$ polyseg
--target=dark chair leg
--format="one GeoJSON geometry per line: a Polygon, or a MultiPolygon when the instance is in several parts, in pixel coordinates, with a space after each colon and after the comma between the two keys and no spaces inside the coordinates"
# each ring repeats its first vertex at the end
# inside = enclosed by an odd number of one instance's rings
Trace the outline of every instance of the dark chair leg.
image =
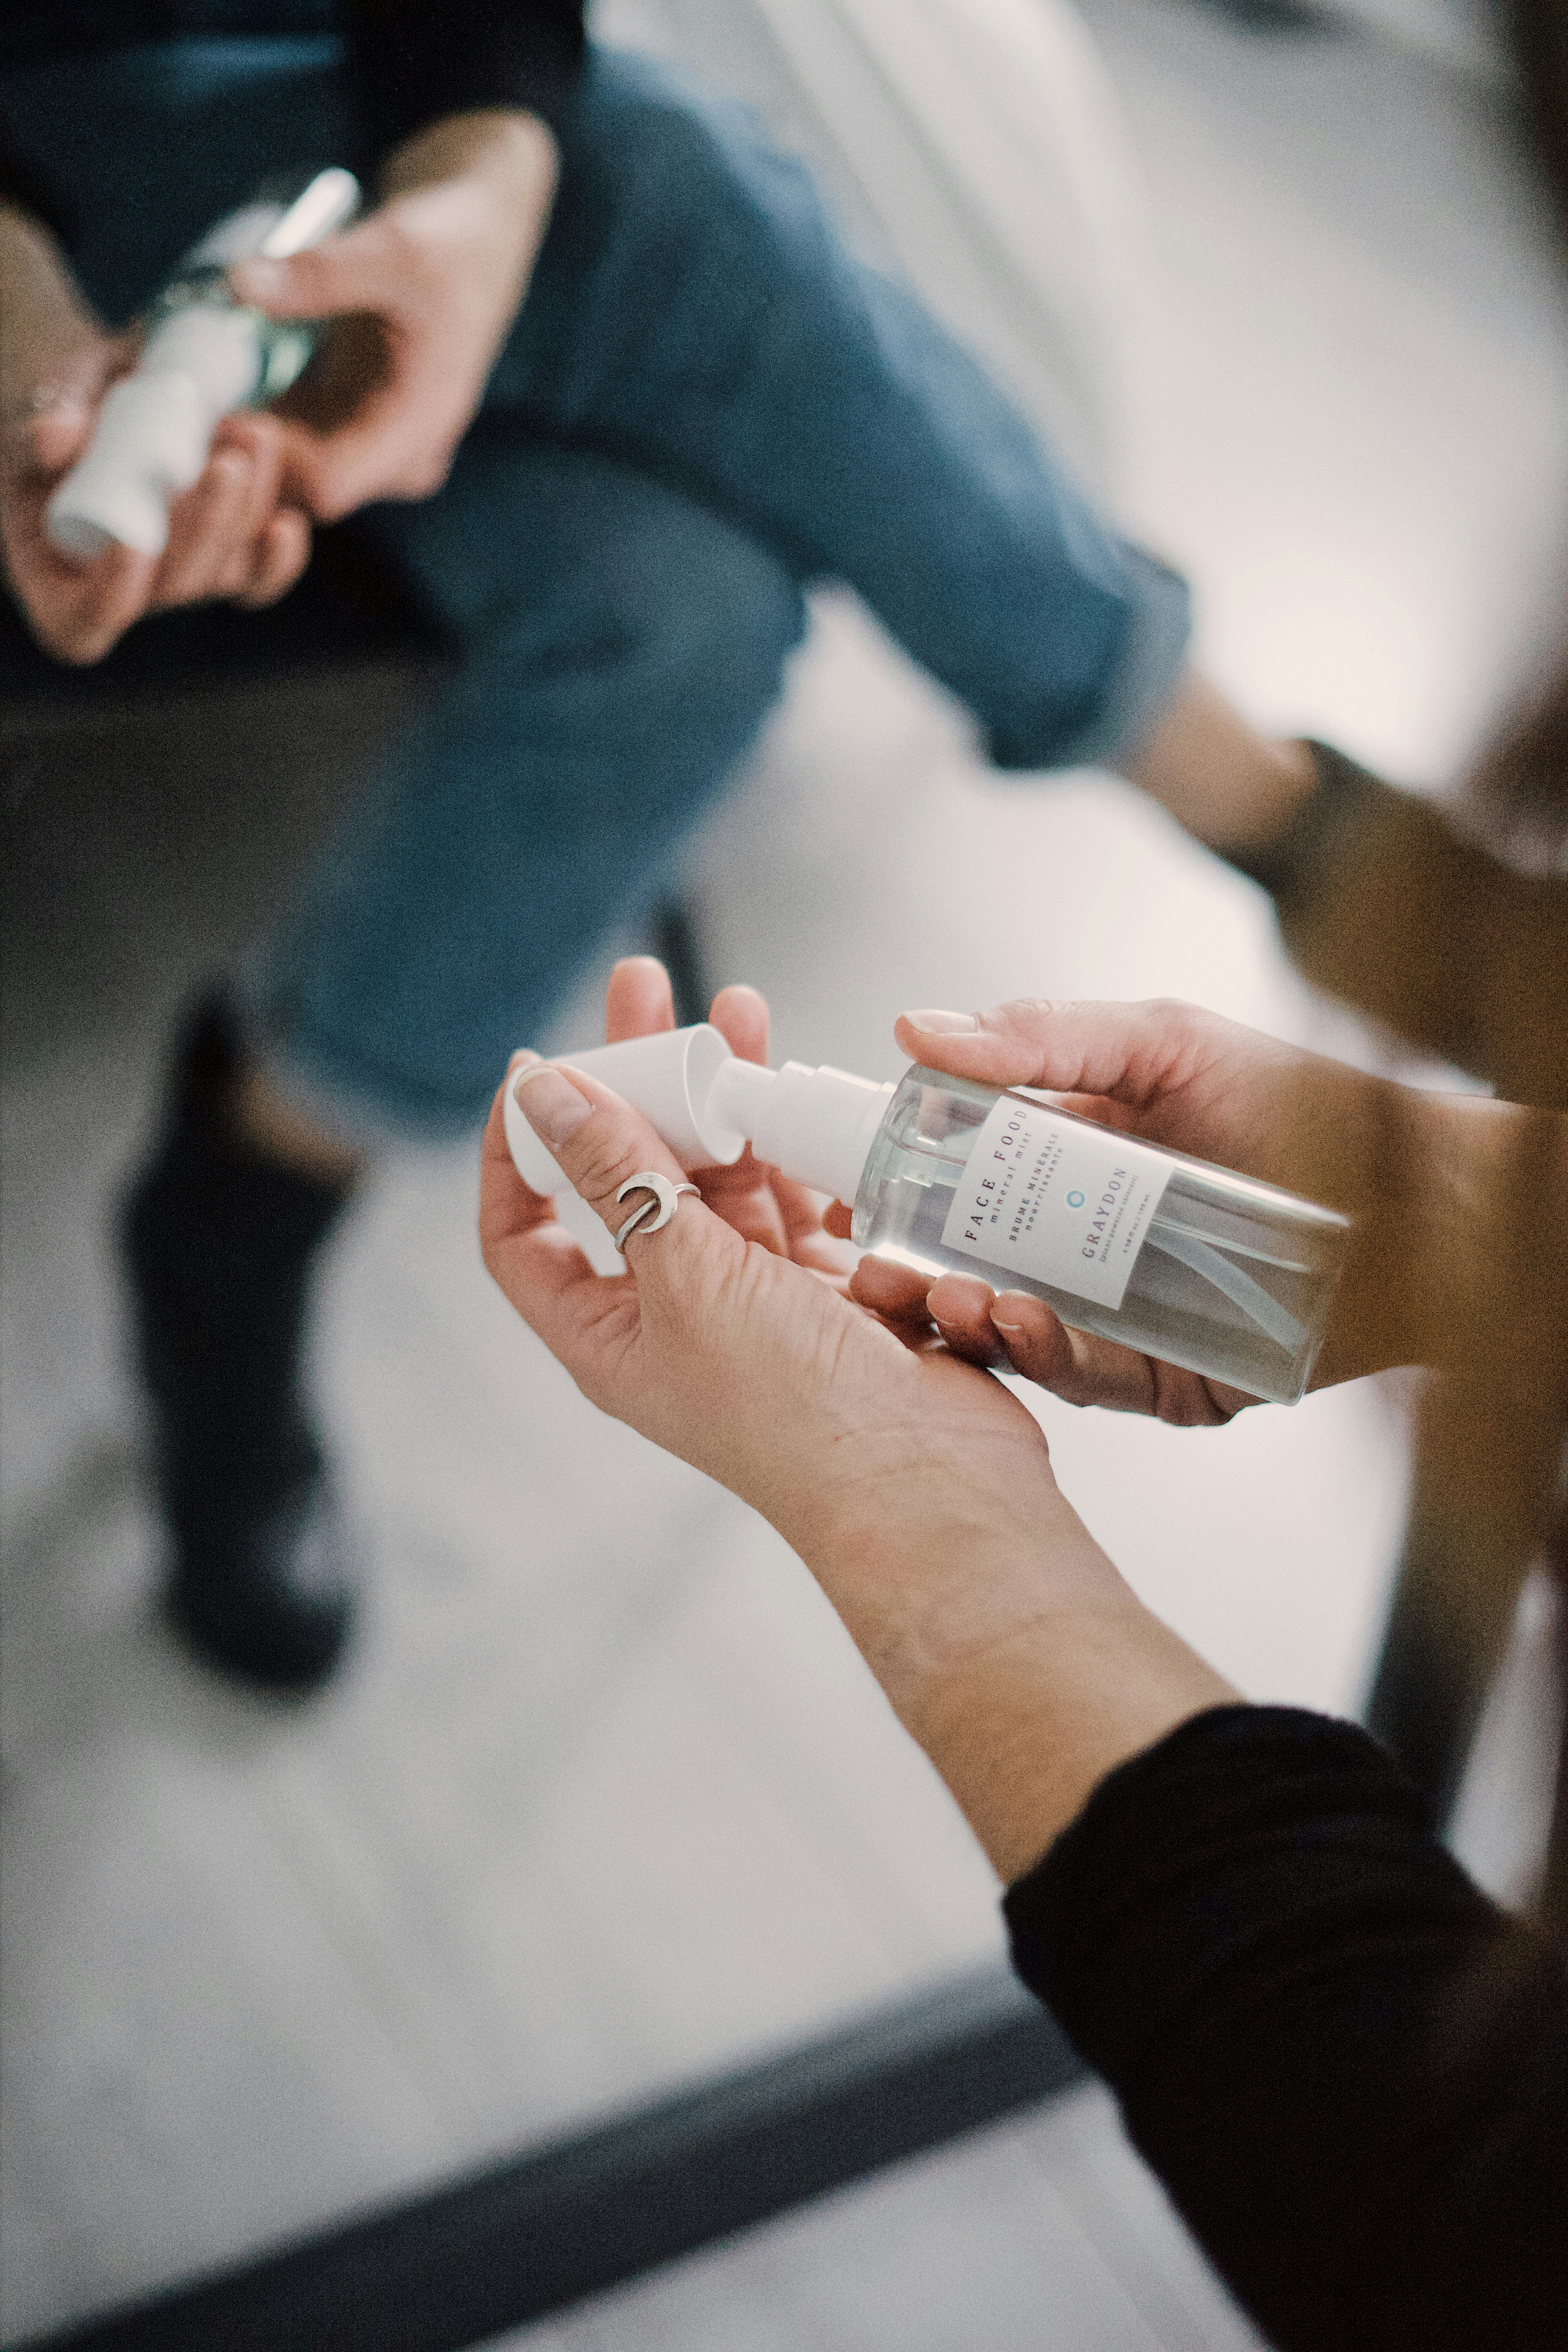
{"type": "Polygon", "coordinates": [[[1554,1800],[1546,1855],[1535,1907],[1537,1919],[1568,1958],[1568,1507],[1566,1503],[1560,1512],[1547,1551],[1558,1585],[1555,1637],[1560,1726],[1554,1800]]]}
{"type": "Polygon", "coordinates": [[[678,1025],[683,1027],[706,1021],[710,996],[697,927],[689,905],[683,898],[662,901],[654,908],[650,926],[655,951],[669,971],[678,1025]]]}
{"type": "Polygon", "coordinates": [[[1498,1575],[1495,1559],[1476,1556],[1459,1530],[1423,1493],[1419,1462],[1411,1517],[1382,1650],[1364,1717],[1368,1729],[1392,1751],[1430,1799],[1437,1823],[1445,1822],[1451,1812],[1489,1689],[1506,1649],[1523,1575],[1498,1575]]]}

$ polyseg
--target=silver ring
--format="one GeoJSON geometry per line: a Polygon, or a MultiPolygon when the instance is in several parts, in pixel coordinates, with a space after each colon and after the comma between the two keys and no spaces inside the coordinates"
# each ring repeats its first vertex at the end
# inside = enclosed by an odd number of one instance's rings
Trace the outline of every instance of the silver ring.
{"type": "Polygon", "coordinates": [[[624,1250],[627,1238],[637,1229],[652,1234],[668,1223],[675,1213],[679,1194],[698,1194],[698,1188],[689,1182],[673,1183],[658,1171],[646,1171],[636,1174],[619,1188],[616,1196],[617,1202],[635,1191],[647,1191],[655,1197],[639,1205],[615,1236],[615,1247],[624,1250]]]}

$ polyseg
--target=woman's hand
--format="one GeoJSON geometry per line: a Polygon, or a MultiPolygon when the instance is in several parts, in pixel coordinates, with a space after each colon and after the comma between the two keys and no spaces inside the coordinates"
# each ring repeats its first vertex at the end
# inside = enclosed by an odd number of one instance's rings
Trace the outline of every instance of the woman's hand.
{"type": "Polygon", "coordinates": [[[287,260],[248,262],[230,271],[239,299],[276,316],[335,320],[306,375],[283,403],[289,491],[320,520],[337,520],[373,499],[422,499],[443,484],[523,296],[547,226],[557,174],[557,150],[549,128],[531,115],[493,110],[445,118],[405,142],[383,173],[383,202],[361,223],[287,260]]]}
{"type": "MultiPolygon", "coordinates": [[[[667,1228],[628,1243],[626,1271],[602,1276],[555,1217],[552,1202],[524,1186],[510,1158],[499,1096],[483,1144],[480,1246],[494,1278],[594,1402],[752,1502],[808,1555],[821,1526],[884,1514],[900,1522],[936,1508],[976,1518],[1014,1516],[1017,1495],[1056,1497],[1044,1441],[1035,1422],[1003,1387],[948,1355],[921,1319],[922,1345],[915,1348],[847,1297],[838,1250],[822,1235],[819,1202],[752,1162],[701,1173],[702,1198],[684,1197],[667,1228]]],[[[614,1234],[630,1212],[615,1195],[629,1176],[647,1168],[686,1181],[649,1124],[591,1076],[520,1055],[506,1083],[575,1188],[614,1234]]],[[[734,1007],[714,1007],[738,1029],[734,1007]]],[[[621,1029],[614,993],[609,1026],[621,1029]]]]}
{"type": "MultiPolygon", "coordinates": [[[[919,1064],[991,1085],[1038,1087],[1060,1094],[1073,1109],[1168,1148],[1264,1179],[1352,1215],[1356,1228],[1312,1384],[1321,1386],[1397,1363],[1441,1361],[1450,1318],[1444,1306],[1459,1265],[1441,1240],[1458,1163],[1468,1170],[1500,1137],[1495,1106],[1417,1094],[1181,1003],[1080,1004],[1020,1000],[984,1014],[909,1013],[896,1025],[898,1043],[919,1064]]],[[[1016,1290],[997,1297],[979,1278],[948,1274],[932,1285],[905,1269],[865,1258],[850,1286],[858,1301],[903,1319],[925,1307],[952,1349],[973,1361],[1018,1372],[1072,1402],[1143,1412],[1184,1425],[1222,1423],[1253,1398],[1118,1344],[1068,1329],[1044,1302],[1016,1290]]]]}
{"type": "MultiPolygon", "coordinates": [[[[1230,1689],[1136,1601],[1056,1487],[1040,1429],[1006,1389],[933,1340],[912,1347],[802,1258],[825,1247],[815,1217],[801,1227],[757,1164],[703,1177],[708,1200],[682,1197],[668,1226],[627,1238],[626,1272],[602,1277],[543,1199],[521,1183],[505,1144],[502,1090],[492,1110],[484,1143],[479,1231],[486,1265],[505,1294],[595,1403],[729,1486],[769,1517],[813,1570],[903,1722],[933,1759],[1003,1878],[1014,1877],[1042,1853],[1108,1769],[1230,1689]]],[[[629,1212],[615,1196],[626,1179],[648,1168],[680,1181],[679,1167],[647,1123],[595,1080],[520,1055],[505,1080],[570,1181],[614,1234],[629,1212]]],[[[616,1037],[667,1024],[666,982],[641,959],[617,971],[606,1025],[616,1037]]],[[[728,992],[714,1006],[732,1042],[766,1016],[752,992],[728,992]]]]}
{"type": "MultiPolygon", "coordinates": [[[[847,1293],[858,1254],[847,1244],[847,1213],[756,1159],[748,1146],[736,1162],[693,1172],[704,1202],[746,1241],[806,1265],[847,1293]]],[[[676,1026],[673,996],[668,971],[655,958],[644,955],[620,960],[610,975],[605,1002],[606,1044],[670,1031],[676,1026]]],[[[769,1009],[759,991],[734,984],[714,997],[709,1017],[739,1058],[767,1065],[769,1051],[769,1009]]],[[[922,1310],[905,1336],[910,1344],[930,1344],[931,1322],[922,1310]]]]}
{"type": "Polygon", "coordinates": [[[118,547],[85,565],[58,554],[47,537],[44,514],[54,489],[89,443],[103,393],[135,360],[135,338],[108,333],[93,315],[50,237],[21,215],[0,206],[0,541],[8,583],[37,638],[55,656],[79,665],[98,661],[136,620],[150,610],[222,597],[254,606],[272,603],[294,583],[310,558],[310,528],[303,516],[280,503],[283,440],[275,419],[247,415],[223,420],[201,478],[171,508],[169,544],[157,560],[118,547]]]}

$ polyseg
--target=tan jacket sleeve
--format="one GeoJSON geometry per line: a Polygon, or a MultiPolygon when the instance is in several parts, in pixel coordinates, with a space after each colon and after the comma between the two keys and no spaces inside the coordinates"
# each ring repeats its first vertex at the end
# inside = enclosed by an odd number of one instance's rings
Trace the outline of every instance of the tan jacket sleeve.
{"type": "Polygon", "coordinates": [[[1314,983],[1365,1012],[1413,1044],[1489,1081],[1506,1100],[1555,1109],[1568,1108],[1568,877],[1519,874],[1464,835],[1437,805],[1387,785],[1328,746],[1313,743],[1320,789],[1286,835],[1253,857],[1232,859],[1274,896],[1283,935],[1299,967],[1314,983]]]}

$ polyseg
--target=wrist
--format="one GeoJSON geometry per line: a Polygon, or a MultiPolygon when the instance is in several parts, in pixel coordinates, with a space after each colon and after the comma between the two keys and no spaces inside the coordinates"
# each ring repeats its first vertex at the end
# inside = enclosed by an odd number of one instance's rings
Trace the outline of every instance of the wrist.
{"type": "Polygon", "coordinates": [[[1303,742],[1266,738],[1254,730],[1204,677],[1190,672],[1152,732],[1123,768],[1129,779],[1153,798],[1191,835],[1221,855],[1258,855],[1291,828],[1318,788],[1312,753],[1303,742]]]}
{"type": "Polygon", "coordinates": [[[914,1496],[898,1511],[842,1513],[817,1540],[798,1547],[900,1713],[967,1670],[973,1660],[1004,1644],[1047,1610],[1077,1601],[1115,1578],[1115,1570],[1052,1482],[1028,1497],[1017,1494],[962,1503],[914,1496]]]}
{"type": "Polygon", "coordinates": [[[378,188],[383,201],[438,183],[462,177],[478,177],[521,203],[546,201],[552,194],[559,170],[559,149],[553,133],[542,118],[521,110],[486,109],[444,117],[424,127],[387,154],[379,174],[378,188]]]}
{"type": "Polygon", "coordinates": [[[1043,1627],[1082,1609],[1093,1609],[1124,1590],[1116,1570],[1050,1478],[1014,1480],[995,1491],[979,1492],[954,1465],[940,1496],[906,1481],[891,1499],[866,1488],[817,1514],[814,1529],[793,1532],[795,1544],[874,1673],[898,1716],[914,1734],[944,1713],[953,1695],[981,1682],[1008,1656],[1033,1649],[1043,1627]]]}
{"type": "Polygon", "coordinates": [[[904,1727],[933,1764],[1004,1883],[1010,1883],[1042,1856],[1108,1772],[1205,1708],[1234,1700],[1235,1690],[1142,1604],[1058,1494],[1043,1524],[979,1527],[949,1519],[899,1545],[873,1537],[817,1564],[819,1577],[904,1727]]]}

